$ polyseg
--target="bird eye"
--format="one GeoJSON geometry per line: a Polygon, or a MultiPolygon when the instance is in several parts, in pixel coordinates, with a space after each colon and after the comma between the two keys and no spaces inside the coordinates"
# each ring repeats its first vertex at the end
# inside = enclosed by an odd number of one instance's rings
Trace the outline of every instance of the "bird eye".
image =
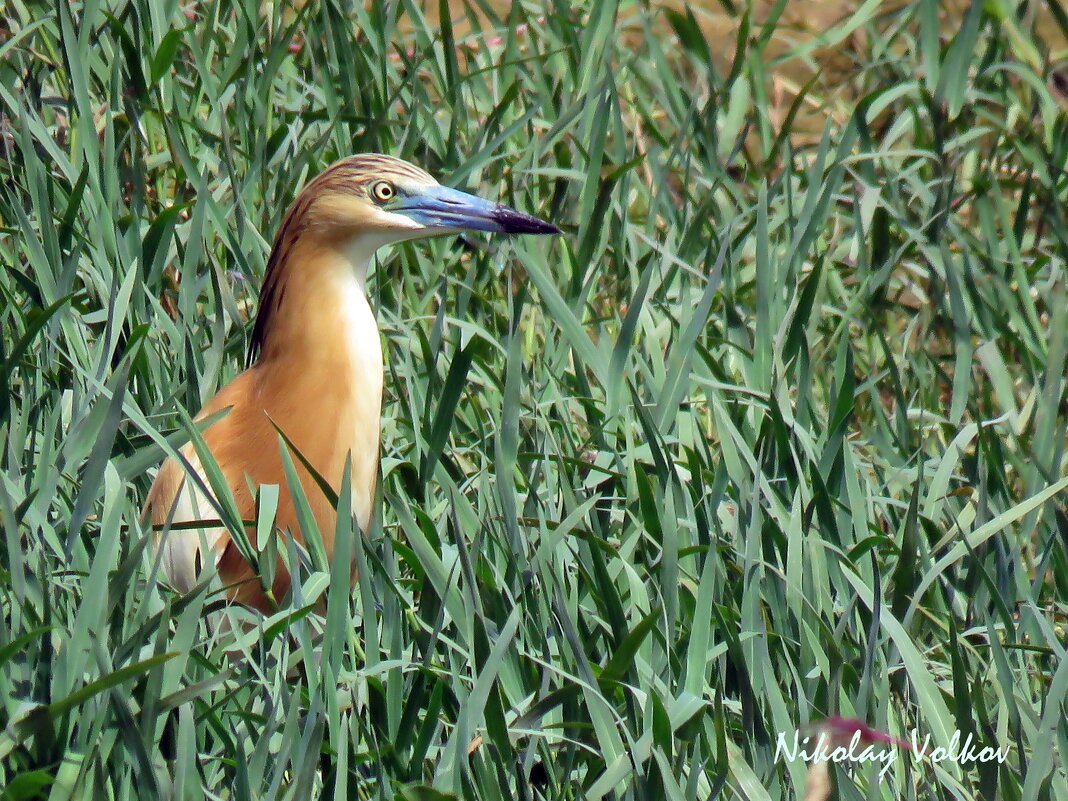
{"type": "Polygon", "coordinates": [[[372,185],[371,190],[372,198],[379,203],[385,203],[392,199],[396,193],[395,189],[392,184],[387,181],[379,181],[372,185]]]}

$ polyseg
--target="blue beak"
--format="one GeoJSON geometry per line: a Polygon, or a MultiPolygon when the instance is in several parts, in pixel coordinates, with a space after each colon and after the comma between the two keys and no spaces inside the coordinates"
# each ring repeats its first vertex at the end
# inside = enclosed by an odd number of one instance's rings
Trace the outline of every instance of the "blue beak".
{"type": "Polygon", "coordinates": [[[428,228],[439,228],[459,231],[470,230],[505,233],[555,234],[561,232],[556,226],[537,218],[498,203],[491,202],[446,186],[420,187],[407,195],[401,194],[395,203],[388,205],[388,211],[402,214],[428,228]]]}

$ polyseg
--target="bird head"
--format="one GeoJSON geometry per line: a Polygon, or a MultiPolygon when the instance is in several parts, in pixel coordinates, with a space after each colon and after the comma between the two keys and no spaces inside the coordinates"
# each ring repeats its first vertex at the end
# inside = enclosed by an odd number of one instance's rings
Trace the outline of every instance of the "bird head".
{"type": "Polygon", "coordinates": [[[502,204],[484,199],[440,184],[426,172],[398,158],[379,154],[363,154],[341,160],[330,167],[310,184],[303,192],[311,206],[311,216],[319,226],[332,230],[339,236],[358,238],[375,247],[403,240],[472,231],[481,231],[514,234],[524,233],[543,234],[560,232],[556,226],[502,204]]]}
{"type": "Polygon", "coordinates": [[[885,743],[909,750],[913,750],[912,744],[905,740],[897,738],[869,726],[862,720],[842,717],[836,715],[810,724],[803,728],[804,736],[825,738],[828,746],[832,748],[849,745],[855,736],[859,744],[885,743]]]}
{"type": "Polygon", "coordinates": [[[378,154],[361,154],[340,160],[323,171],[300,192],[284,218],[274,242],[260,296],[260,305],[249,349],[248,364],[255,363],[281,310],[286,285],[292,287],[313,277],[335,286],[354,277],[362,289],[367,267],[376,249],[403,240],[474,231],[545,234],[561,232],[554,225],[499,203],[443,186],[426,172],[396,157],[378,154]]]}

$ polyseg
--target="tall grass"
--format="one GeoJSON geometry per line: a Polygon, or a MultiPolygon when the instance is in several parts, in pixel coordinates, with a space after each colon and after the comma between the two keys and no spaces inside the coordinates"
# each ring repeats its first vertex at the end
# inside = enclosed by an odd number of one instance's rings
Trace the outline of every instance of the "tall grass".
{"type": "Polygon", "coordinates": [[[705,12],[640,4],[452,5],[437,28],[415,2],[386,3],[128,2],[8,2],[0,56],[0,290],[3,296],[0,505],[0,798],[786,799],[799,797],[805,765],[776,758],[776,735],[836,712],[946,747],[956,731],[1009,753],[1005,764],[898,760],[881,782],[874,764],[837,776],[841,799],[1068,799],[1067,539],[1068,123],[1062,73],[1068,18],[1060,3],[1039,4],[973,3],[951,20],[933,0],[890,9],[868,2],[815,40],[793,32],[737,3],[722,4],[737,36],[712,38],[705,12]],[[157,564],[138,513],[156,463],[189,437],[188,416],[240,369],[265,258],[284,209],[302,183],[341,154],[393,152],[456,184],[557,221],[567,234],[555,240],[473,238],[405,245],[379,257],[371,283],[388,358],[380,508],[371,536],[353,540],[360,584],[349,596],[329,567],[280,543],[302,583],[293,605],[266,619],[227,606],[216,582],[183,597],[156,585],[157,564]],[[829,51],[854,64],[840,87],[818,75],[829,51]]]}

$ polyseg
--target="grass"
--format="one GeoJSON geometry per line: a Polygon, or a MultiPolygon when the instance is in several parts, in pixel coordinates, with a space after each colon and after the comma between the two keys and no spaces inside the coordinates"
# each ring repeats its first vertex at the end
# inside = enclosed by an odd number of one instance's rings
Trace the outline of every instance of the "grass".
{"type": "Polygon", "coordinates": [[[975,2],[949,18],[939,3],[863,4],[817,40],[786,28],[780,2],[765,19],[724,1],[735,37],[710,38],[707,12],[605,2],[451,7],[463,27],[433,26],[416,3],[310,3],[298,10],[254,2],[8,2],[0,53],[0,345],[0,523],[0,798],[799,799],[806,766],[776,758],[776,735],[836,712],[945,746],[955,730],[1009,753],[1004,764],[897,760],[880,783],[875,764],[837,773],[840,799],[1067,799],[1068,438],[1067,101],[1057,64],[1067,56],[1068,15],[1060,3],[975,2]],[[380,513],[370,537],[352,540],[361,578],[351,596],[322,561],[280,545],[303,582],[294,605],[265,620],[225,605],[214,583],[181,597],[155,584],[157,566],[138,514],[156,464],[189,436],[188,416],[240,369],[265,258],[283,211],[301,184],[339,155],[384,150],[413,160],[444,179],[560,223],[562,238],[449,240],[402,246],[380,256],[371,278],[387,359],[380,513]],[[851,65],[841,80],[819,73],[829,53],[851,65]]]}

